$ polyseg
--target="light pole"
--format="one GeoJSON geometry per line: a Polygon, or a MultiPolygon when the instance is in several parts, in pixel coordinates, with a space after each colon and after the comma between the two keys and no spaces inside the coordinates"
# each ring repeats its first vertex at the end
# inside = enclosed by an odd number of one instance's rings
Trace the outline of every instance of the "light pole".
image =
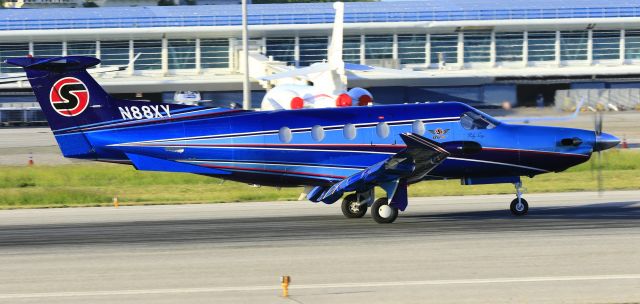
{"type": "Polygon", "coordinates": [[[241,4],[242,6],[242,54],[244,62],[243,71],[243,109],[248,110],[251,108],[251,94],[249,78],[248,49],[248,31],[247,8],[247,0],[242,0],[241,4]]]}

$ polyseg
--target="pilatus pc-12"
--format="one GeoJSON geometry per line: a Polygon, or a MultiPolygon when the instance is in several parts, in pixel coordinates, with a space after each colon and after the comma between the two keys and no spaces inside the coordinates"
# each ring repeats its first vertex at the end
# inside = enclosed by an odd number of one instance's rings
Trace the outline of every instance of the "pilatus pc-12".
{"type": "Polygon", "coordinates": [[[53,58],[11,58],[7,63],[23,67],[62,152],[65,157],[129,164],[140,170],[192,173],[247,183],[281,187],[305,186],[306,197],[311,201],[331,204],[342,198],[342,211],[347,218],[360,218],[370,208],[373,219],[379,223],[392,223],[407,206],[407,185],[425,180],[460,179],[464,185],[514,183],[518,197],[511,202],[511,212],[515,215],[525,215],[529,204],[520,196],[521,177],[561,171],[587,161],[593,152],[605,150],[619,144],[616,137],[599,131],[509,124],[495,119],[465,104],[454,102],[422,104],[267,111],[256,111],[119,100],[109,96],[85,70],[101,62],[92,57],[68,56],[53,58]],[[375,198],[374,189],[377,185],[384,190],[384,194],[375,198]]]}

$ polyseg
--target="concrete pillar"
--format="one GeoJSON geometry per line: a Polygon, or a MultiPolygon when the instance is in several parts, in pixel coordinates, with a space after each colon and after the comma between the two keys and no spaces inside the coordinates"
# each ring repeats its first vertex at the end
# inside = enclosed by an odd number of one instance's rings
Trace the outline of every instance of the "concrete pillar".
{"type": "Polygon", "coordinates": [[[294,38],[294,63],[297,68],[300,64],[300,42],[299,35],[296,34],[294,38]]]}
{"type": "Polygon", "coordinates": [[[229,70],[232,71],[239,71],[240,69],[240,64],[238,56],[237,47],[236,49],[237,39],[235,38],[230,38],[228,39],[229,43],[229,51],[228,49],[229,57],[229,70]]]}
{"type": "Polygon", "coordinates": [[[168,73],[169,68],[168,65],[168,40],[164,34],[161,41],[161,66],[162,74],[166,76],[168,73]]]}
{"type": "MultiPolygon", "coordinates": [[[[95,56],[96,58],[101,59],[101,45],[100,40],[96,40],[95,47],[95,56]]],[[[102,64],[98,64],[97,67],[100,67],[101,65],[102,64]]]]}
{"type": "Polygon", "coordinates": [[[360,64],[366,64],[366,45],[365,36],[366,35],[362,34],[360,36],[360,64]]]}
{"type": "Polygon", "coordinates": [[[561,62],[561,36],[560,31],[555,31],[555,64],[558,66],[560,66],[561,62]]]}
{"type": "Polygon", "coordinates": [[[496,38],[495,31],[491,31],[490,42],[490,66],[493,67],[496,65],[496,38]]]}
{"type": "Polygon", "coordinates": [[[587,63],[588,65],[592,65],[593,61],[593,30],[591,29],[588,30],[587,45],[587,63]]]}
{"type": "Polygon", "coordinates": [[[429,33],[426,34],[425,49],[425,64],[427,67],[428,68],[431,64],[431,34],[429,33]]]}
{"type": "Polygon", "coordinates": [[[201,42],[200,38],[196,38],[195,41],[195,70],[197,75],[201,74],[201,42]]]}
{"type": "Polygon", "coordinates": [[[522,59],[523,67],[527,67],[528,65],[528,31],[524,31],[523,34],[522,56],[522,59]]]}
{"type": "Polygon", "coordinates": [[[626,50],[626,34],[625,29],[621,29],[620,32],[620,36],[619,57],[620,63],[621,65],[625,64],[626,60],[625,56],[626,50]]]}
{"type": "Polygon", "coordinates": [[[398,36],[397,34],[393,34],[392,49],[392,59],[397,60],[399,59],[399,49],[398,40],[398,36]]]}
{"type": "Polygon", "coordinates": [[[458,31],[457,50],[457,64],[460,68],[464,67],[464,34],[461,30],[459,33],[458,31]]]}
{"type": "Polygon", "coordinates": [[[130,66],[128,67],[128,71],[129,75],[133,75],[135,67],[133,63],[131,63],[132,61],[135,57],[134,48],[134,40],[130,39],[129,42],[129,58],[130,66]]]}

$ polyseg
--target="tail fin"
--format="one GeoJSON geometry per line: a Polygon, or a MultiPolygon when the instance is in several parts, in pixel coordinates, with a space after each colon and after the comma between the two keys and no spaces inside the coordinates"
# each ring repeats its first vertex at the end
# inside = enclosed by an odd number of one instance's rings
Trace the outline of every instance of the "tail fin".
{"type": "MultiPolygon", "coordinates": [[[[65,56],[67,57],[43,58],[36,58],[32,57],[7,59],[5,63],[23,67],[36,97],[64,155],[68,157],[85,158],[91,158],[95,153],[95,149],[82,130],[84,126],[117,121],[127,119],[118,105],[125,103],[129,105],[148,104],[144,102],[118,100],[110,96],[89,74],[86,69],[99,64],[100,60],[92,57],[78,56],[65,56]],[[70,134],[57,136],[65,132],[70,134]],[[68,130],[80,130],[71,132],[68,130]]],[[[171,104],[171,109],[188,107],[186,106],[171,104]]],[[[166,109],[170,109],[167,104],[166,109]]]]}
{"type": "Polygon", "coordinates": [[[11,58],[6,60],[7,63],[23,67],[36,97],[47,119],[50,126],[53,131],[79,126],[113,120],[115,119],[113,106],[108,102],[111,98],[97,82],[85,70],[100,63],[100,59],[80,56],[69,56],[67,57],[45,58],[11,58]]]}

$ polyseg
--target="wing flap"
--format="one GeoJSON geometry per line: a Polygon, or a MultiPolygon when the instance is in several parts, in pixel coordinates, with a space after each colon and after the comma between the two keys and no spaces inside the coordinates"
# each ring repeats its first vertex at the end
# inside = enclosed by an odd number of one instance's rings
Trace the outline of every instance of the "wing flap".
{"type": "Polygon", "coordinates": [[[315,201],[320,201],[330,204],[338,200],[344,193],[353,191],[364,192],[378,185],[393,185],[393,187],[385,187],[388,197],[393,197],[398,185],[398,181],[402,179],[404,184],[420,180],[427,174],[445,160],[450,154],[435,142],[421,136],[409,133],[402,133],[401,137],[408,147],[385,160],[375,164],[334,184],[320,195],[316,192],[314,196],[309,198],[315,201]]]}

